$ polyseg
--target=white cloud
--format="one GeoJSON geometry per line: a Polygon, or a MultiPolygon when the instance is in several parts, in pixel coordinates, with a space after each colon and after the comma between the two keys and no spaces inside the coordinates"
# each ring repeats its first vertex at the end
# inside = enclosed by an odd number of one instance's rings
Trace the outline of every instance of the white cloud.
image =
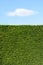
{"type": "Polygon", "coordinates": [[[8,16],[28,16],[36,14],[38,12],[36,12],[32,10],[31,10],[20,8],[16,9],[15,11],[7,13],[8,16]]]}

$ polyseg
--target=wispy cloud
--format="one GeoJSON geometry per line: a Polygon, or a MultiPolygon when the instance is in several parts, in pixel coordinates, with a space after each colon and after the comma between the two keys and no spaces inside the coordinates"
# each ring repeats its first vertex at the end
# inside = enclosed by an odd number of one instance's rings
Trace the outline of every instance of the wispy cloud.
{"type": "Polygon", "coordinates": [[[33,15],[38,13],[38,12],[31,10],[20,8],[16,9],[15,11],[9,12],[6,14],[9,16],[28,16],[33,15]]]}

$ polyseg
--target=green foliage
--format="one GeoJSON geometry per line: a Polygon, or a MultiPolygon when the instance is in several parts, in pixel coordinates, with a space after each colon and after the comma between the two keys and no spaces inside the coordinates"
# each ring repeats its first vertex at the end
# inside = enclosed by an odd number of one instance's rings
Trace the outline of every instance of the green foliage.
{"type": "Polygon", "coordinates": [[[13,26],[5,25],[7,26],[1,25],[0,28],[0,65],[43,65],[43,26],[13,26]]]}

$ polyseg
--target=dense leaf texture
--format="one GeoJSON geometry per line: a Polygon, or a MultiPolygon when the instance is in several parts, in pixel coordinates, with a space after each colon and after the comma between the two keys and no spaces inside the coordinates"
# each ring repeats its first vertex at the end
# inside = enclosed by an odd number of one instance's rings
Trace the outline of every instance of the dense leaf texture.
{"type": "Polygon", "coordinates": [[[8,25],[4,26],[0,26],[0,65],[43,65],[43,26],[11,26],[8,25]]]}

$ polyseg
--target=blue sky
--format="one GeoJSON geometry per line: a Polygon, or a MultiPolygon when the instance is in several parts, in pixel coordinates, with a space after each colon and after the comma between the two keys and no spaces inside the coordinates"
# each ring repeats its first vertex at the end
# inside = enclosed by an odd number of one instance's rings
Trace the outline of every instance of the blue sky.
{"type": "Polygon", "coordinates": [[[9,24],[20,25],[28,25],[26,24],[31,25],[31,24],[34,25],[32,24],[37,25],[41,25],[42,24],[43,26],[43,0],[0,0],[0,24],[4,24],[11,25],[9,24]],[[39,12],[33,15],[25,16],[11,16],[5,15],[9,12],[12,12],[16,10],[17,9],[19,8],[20,9],[30,10],[39,12]]]}

